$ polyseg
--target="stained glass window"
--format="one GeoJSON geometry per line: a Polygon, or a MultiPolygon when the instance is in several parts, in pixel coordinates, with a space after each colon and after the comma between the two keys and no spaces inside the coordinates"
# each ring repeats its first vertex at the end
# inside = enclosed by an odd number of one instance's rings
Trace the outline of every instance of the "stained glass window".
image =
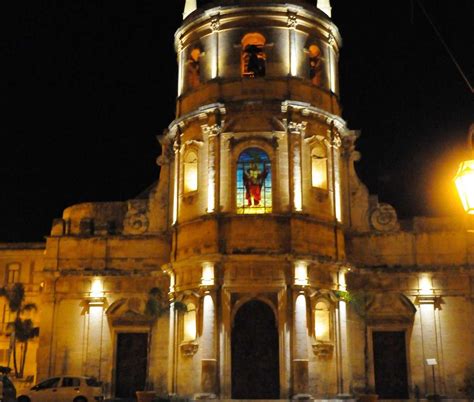
{"type": "Polygon", "coordinates": [[[262,150],[258,148],[248,148],[240,154],[237,165],[237,193],[236,195],[237,213],[246,214],[253,214],[268,213],[272,212],[272,188],[271,165],[268,155],[262,150]]]}

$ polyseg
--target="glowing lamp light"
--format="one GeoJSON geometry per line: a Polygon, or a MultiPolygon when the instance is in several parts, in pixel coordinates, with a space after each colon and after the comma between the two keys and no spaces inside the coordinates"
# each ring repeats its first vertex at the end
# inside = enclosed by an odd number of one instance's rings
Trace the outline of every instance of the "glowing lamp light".
{"type": "Polygon", "coordinates": [[[419,280],[420,292],[420,294],[424,295],[428,295],[433,294],[433,291],[431,277],[427,275],[422,275],[419,280]]]}
{"type": "MultiPolygon", "coordinates": [[[[454,179],[455,184],[464,209],[468,214],[474,214],[474,160],[472,159],[461,162],[457,173],[454,179]]],[[[474,124],[471,124],[468,135],[468,143],[472,153],[472,139],[474,132],[474,124]]]]}
{"type": "Polygon", "coordinates": [[[214,285],[214,266],[212,263],[206,262],[202,264],[202,272],[201,285],[204,286],[210,286],[214,285]]]}
{"type": "Polygon", "coordinates": [[[462,161],[459,167],[458,171],[454,179],[455,184],[464,209],[468,214],[474,214],[474,160],[462,161]]]}
{"type": "Polygon", "coordinates": [[[304,286],[308,285],[307,263],[303,261],[297,261],[295,264],[294,276],[295,284],[296,285],[304,286]]]}
{"type": "Polygon", "coordinates": [[[92,283],[91,288],[90,296],[94,298],[100,298],[104,297],[103,284],[101,279],[95,278],[92,283]]]}

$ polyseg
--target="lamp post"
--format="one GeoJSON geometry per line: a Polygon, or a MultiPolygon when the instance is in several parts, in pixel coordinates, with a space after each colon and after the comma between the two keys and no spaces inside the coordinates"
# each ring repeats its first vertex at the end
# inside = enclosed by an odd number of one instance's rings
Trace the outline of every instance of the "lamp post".
{"type": "Polygon", "coordinates": [[[471,152],[471,156],[473,159],[463,161],[460,165],[457,173],[454,179],[460,199],[467,214],[474,215],[474,154],[473,145],[474,123],[470,125],[468,136],[468,145],[471,152]]]}

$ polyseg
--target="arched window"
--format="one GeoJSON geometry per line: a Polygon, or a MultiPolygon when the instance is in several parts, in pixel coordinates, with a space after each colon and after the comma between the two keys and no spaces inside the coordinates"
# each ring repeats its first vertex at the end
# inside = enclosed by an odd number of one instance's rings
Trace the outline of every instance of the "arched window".
{"type": "Polygon", "coordinates": [[[248,33],[243,38],[241,43],[242,47],[241,60],[241,64],[242,76],[252,78],[265,76],[266,67],[265,62],[266,56],[264,50],[265,43],[266,41],[264,36],[258,33],[248,33]]]}
{"type": "Polygon", "coordinates": [[[322,77],[323,63],[321,57],[321,52],[320,47],[315,44],[309,45],[309,71],[311,82],[315,85],[320,86],[322,81],[322,77]]]}
{"type": "Polygon", "coordinates": [[[262,150],[258,148],[248,148],[239,155],[237,166],[237,212],[244,214],[271,213],[272,209],[272,189],[271,166],[270,160],[267,154],[262,150]]]}
{"type": "Polygon", "coordinates": [[[200,62],[201,50],[198,48],[194,48],[190,53],[189,57],[186,63],[187,65],[187,80],[188,88],[193,89],[200,85],[200,62]]]}
{"type": "Polygon", "coordinates": [[[198,157],[196,151],[190,150],[185,153],[184,159],[184,193],[187,193],[195,191],[198,189],[198,157]]]}
{"type": "Polygon", "coordinates": [[[197,336],[196,306],[192,303],[187,303],[187,310],[184,314],[183,321],[183,342],[190,342],[195,340],[197,336]]]}
{"type": "Polygon", "coordinates": [[[331,321],[331,312],[328,305],[324,301],[320,301],[316,303],[314,314],[314,330],[316,341],[325,342],[331,341],[331,332],[332,328],[331,321]]]}
{"type": "Polygon", "coordinates": [[[324,144],[318,141],[313,146],[311,150],[311,164],[312,186],[316,188],[327,190],[328,188],[328,178],[327,155],[327,150],[324,144]]]}

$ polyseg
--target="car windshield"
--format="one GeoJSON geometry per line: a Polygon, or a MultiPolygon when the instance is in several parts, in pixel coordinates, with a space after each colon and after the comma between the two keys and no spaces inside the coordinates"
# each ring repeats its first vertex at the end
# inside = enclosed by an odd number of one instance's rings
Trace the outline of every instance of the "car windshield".
{"type": "Polygon", "coordinates": [[[101,382],[94,378],[88,378],[86,379],[86,383],[88,386],[95,387],[99,387],[101,386],[101,382]]]}
{"type": "Polygon", "coordinates": [[[5,387],[10,388],[14,388],[14,385],[13,384],[8,377],[4,376],[3,379],[3,383],[5,387]]]}

